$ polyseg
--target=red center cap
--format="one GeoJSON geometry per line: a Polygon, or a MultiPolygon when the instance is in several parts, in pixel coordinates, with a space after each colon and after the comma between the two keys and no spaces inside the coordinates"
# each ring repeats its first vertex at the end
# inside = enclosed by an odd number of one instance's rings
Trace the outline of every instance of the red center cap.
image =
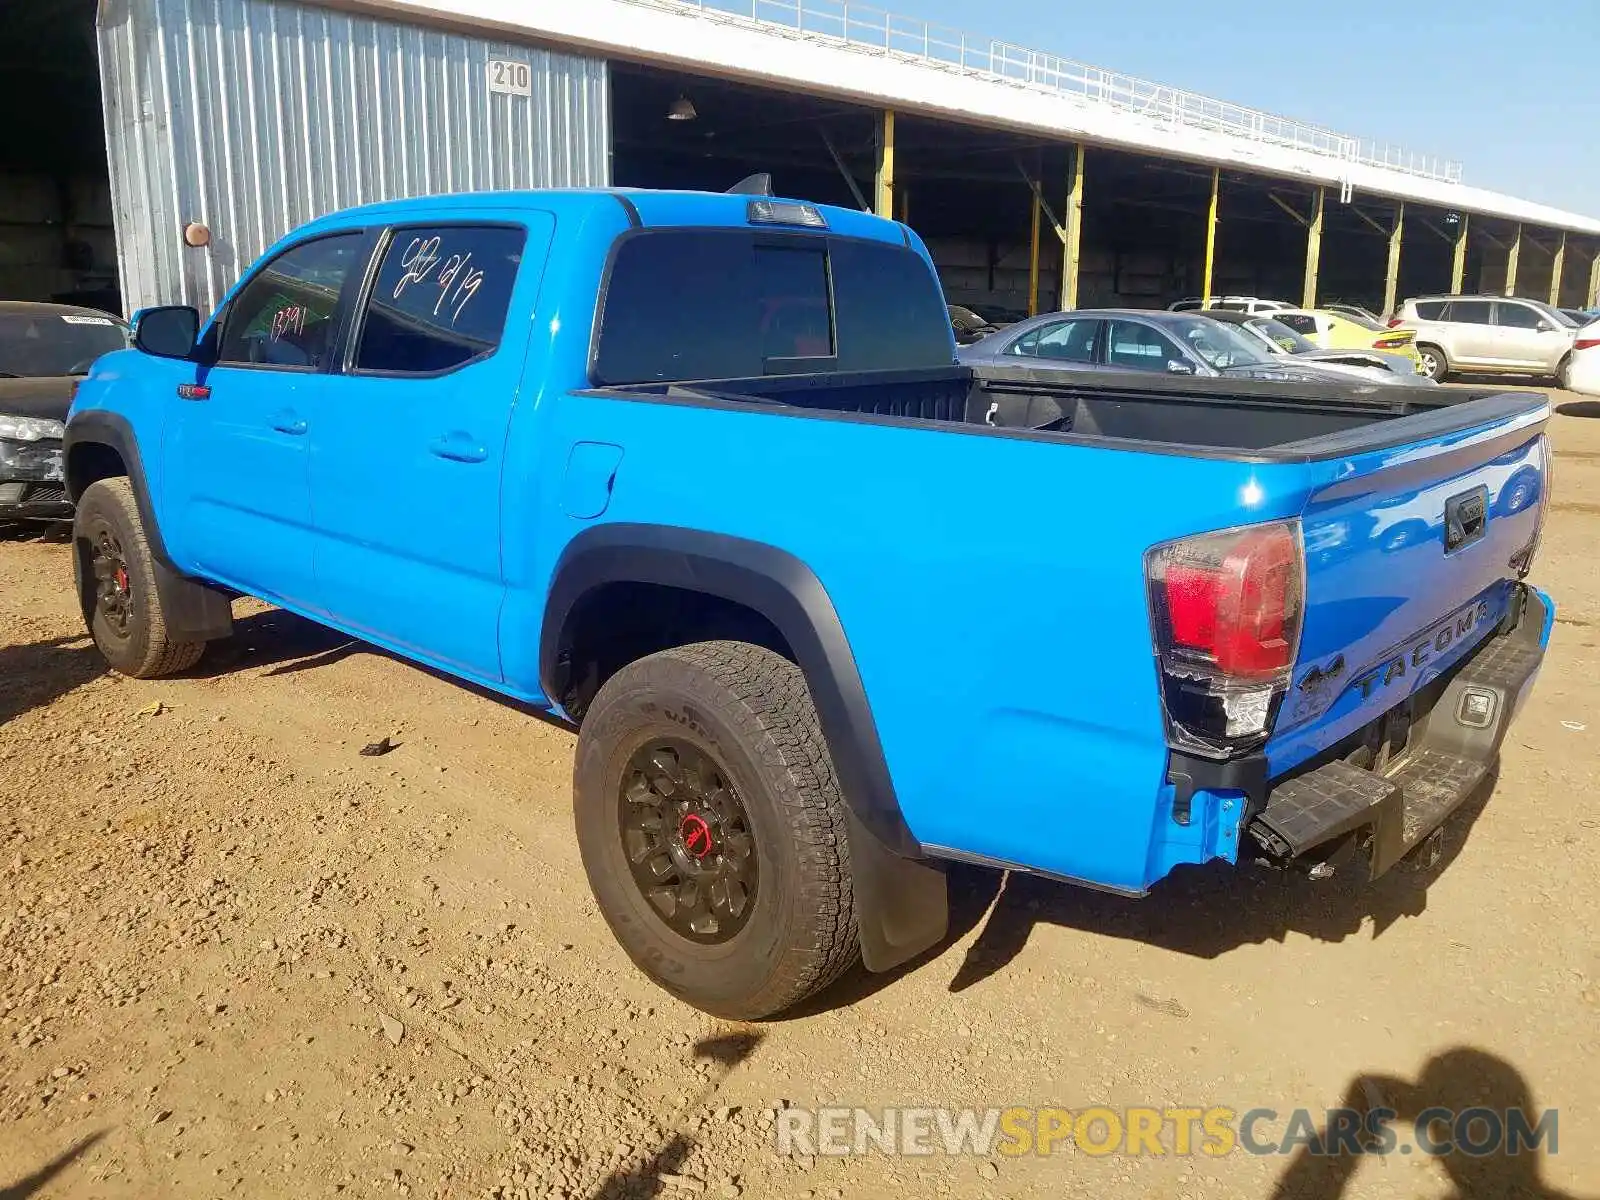
{"type": "Polygon", "coordinates": [[[679,831],[681,840],[686,850],[697,859],[703,859],[712,850],[713,840],[711,829],[704,818],[693,812],[683,816],[679,831]]]}

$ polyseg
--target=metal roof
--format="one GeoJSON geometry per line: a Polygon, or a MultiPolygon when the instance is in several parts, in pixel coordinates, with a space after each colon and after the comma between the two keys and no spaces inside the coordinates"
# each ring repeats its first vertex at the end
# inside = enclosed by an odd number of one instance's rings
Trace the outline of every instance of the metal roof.
{"type": "Polygon", "coordinates": [[[490,29],[640,62],[665,63],[685,70],[853,99],[874,105],[1289,178],[1553,228],[1600,235],[1600,219],[1465,184],[1461,164],[1060,58],[1054,55],[922,22],[849,0],[457,0],[316,0],[328,4],[490,29]]]}

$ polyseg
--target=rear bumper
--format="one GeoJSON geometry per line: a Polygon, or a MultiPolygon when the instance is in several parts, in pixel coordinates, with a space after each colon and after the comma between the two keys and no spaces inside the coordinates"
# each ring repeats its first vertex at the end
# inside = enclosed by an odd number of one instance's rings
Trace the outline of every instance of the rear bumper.
{"type": "Polygon", "coordinates": [[[1505,734],[1533,684],[1549,640],[1555,610],[1553,602],[1539,590],[1519,584],[1520,591],[1499,631],[1434,688],[1408,702],[1408,711],[1386,715],[1385,737],[1403,738],[1403,748],[1374,766],[1370,753],[1350,753],[1272,786],[1264,806],[1247,823],[1248,838],[1265,858],[1282,863],[1330,864],[1356,851],[1366,851],[1372,877],[1380,876],[1436,830],[1473,792],[1495,766],[1505,734]]]}

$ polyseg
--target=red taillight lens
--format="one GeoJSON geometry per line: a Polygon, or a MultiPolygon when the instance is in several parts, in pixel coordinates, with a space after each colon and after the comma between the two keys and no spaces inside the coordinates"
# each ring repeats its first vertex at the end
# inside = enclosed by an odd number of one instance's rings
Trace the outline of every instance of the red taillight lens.
{"type": "Polygon", "coordinates": [[[1411,342],[1412,338],[1409,334],[1401,337],[1388,336],[1377,339],[1373,344],[1374,349],[1389,350],[1404,348],[1411,342]]]}
{"type": "Polygon", "coordinates": [[[1402,323],[1402,318],[1398,317],[1390,317],[1386,323],[1388,328],[1394,328],[1402,323]]]}
{"type": "Polygon", "coordinates": [[[1580,338],[1575,341],[1574,346],[1574,350],[1585,350],[1600,347],[1600,338],[1580,338]]]}
{"type": "Polygon", "coordinates": [[[1264,738],[1289,678],[1301,626],[1303,569],[1299,535],[1293,523],[1277,523],[1185,539],[1156,548],[1146,559],[1153,618],[1170,731],[1185,747],[1224,757],[1264,738]]]}

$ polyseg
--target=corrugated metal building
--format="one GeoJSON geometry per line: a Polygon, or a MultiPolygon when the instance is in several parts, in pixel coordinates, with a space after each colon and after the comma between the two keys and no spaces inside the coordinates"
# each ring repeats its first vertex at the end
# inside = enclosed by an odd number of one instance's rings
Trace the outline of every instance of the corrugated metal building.
{"type": "Polygon", "coordinates": [[[397,197],[462,190],[605,185],[608,181],[609,124],[606,64],[600,60],[276,0],[103,0],[98,22],[112,194],[124,303],[128,310],[155,303],[188,303],[206,313],[266,246],[299,224],[339,207],[397,197]],[[490,89],[491,61],[527,64],[509,92],[490,89]],[[187,246],[182,232],[191,221],[208,227],[211,240],[200,248],[187,246]]]}

